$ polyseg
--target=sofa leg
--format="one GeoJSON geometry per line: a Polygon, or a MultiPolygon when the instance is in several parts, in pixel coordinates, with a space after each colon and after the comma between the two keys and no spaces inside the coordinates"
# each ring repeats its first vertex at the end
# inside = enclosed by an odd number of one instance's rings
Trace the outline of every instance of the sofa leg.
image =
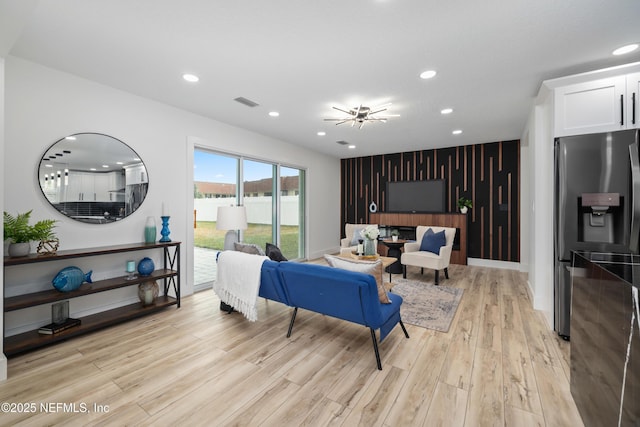
{"type": "Polygon", "coordinates": [[[407,266],[405,265],[403,265],[403,278],[406,279],[407,275],[407,266]]]}
{"type": "Polygon", "coordinates": [[[408,333],[402,321],[400,319],[399,323],[406,337],[406,338],[410,338],[408,333]]]}
{"type": "Polygon", "coordinates": [[[296,307],[295,307],[291,317],[290,324],[288,330],[287,337],[288,339],[291,335],[293,326],[296,316],[298,308],[296,307]]]}
{"type": "Polygon", "coordinates": [[[373,343],[374,349],[377,365],[378,370],[382,370],[381,362],[378,348],[376,335],[374,329],[370,328],[373,343]]]}
{"type": "Polygon", "coordinates": [[[435,284],[436,286],[439,285],[439,270],[435,270],[435,284]]]}
{"type": "Polygon", "coordinates": [[[448,268],[445,268],[444,270],[445,274],[445,278],[448,279],[449,279],[448,270],[448,268]]]}

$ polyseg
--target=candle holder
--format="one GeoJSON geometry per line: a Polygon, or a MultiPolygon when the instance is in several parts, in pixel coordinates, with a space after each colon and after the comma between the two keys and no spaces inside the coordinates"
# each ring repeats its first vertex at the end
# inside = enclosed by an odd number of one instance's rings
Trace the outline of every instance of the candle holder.
{"type": "Polygon", "coordinates": [[[136,274],[135,273],[136,269],[135,265],[135,261],[127,261],[126,266],[126,271],[128,275],[125,280],[133,280],[137,278],[136,274]]]}
{"type": "Polygon", "coordinates": [[[162,238],[158,241],[161,242],[171,242],[171,239],[168,237],[170,233],[169,226],[169,220],[170,216],[161,216],[162,223],[162,227],[161,232],[162,238]]]}
{"type": "Polygon", "coordinates": [[[143,306],[149,306],[155,304],[155,300],[159,294],[159,286],[157,282],[153,281],[154,282],[144,282],[138,285],[138,296],[143,306]]]}

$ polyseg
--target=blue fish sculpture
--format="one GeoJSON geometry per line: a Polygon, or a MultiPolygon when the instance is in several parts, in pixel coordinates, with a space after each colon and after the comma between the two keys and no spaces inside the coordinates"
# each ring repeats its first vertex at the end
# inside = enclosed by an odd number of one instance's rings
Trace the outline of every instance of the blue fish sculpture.
{"type": "Polygon", "coordinates": [[[84,274],[80,268],[73,266],[67,267],[59,271],[52,281],[54,288],[62,292],[68,292],[76,290],[85,282],[92,283],[91,274],[92,274],[92,270],[85,274],[84,274]]]}

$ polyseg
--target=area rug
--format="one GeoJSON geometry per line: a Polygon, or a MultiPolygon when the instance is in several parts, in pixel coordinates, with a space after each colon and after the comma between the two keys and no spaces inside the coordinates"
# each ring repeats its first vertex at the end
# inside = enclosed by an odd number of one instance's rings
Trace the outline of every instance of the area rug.
{"type": "Polygon", "coordinates": [[[402,296],[403,302],[401,309],[401,316],[404,323],[413,325],[442,332],[448,332],[450,326],[462,297],[463,289],[444,286],[437,286],[423,282],[398,278],[394,278],[392,292],[402,296]]]}

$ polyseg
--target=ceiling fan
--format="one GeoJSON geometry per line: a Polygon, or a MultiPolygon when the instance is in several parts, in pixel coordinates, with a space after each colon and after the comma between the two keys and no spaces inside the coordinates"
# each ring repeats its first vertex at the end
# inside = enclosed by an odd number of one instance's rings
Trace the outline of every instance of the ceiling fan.
{"type": "Polygon", "coordinates": [[[347,115],[339,118],[325,118],[324,121],[337,121],[336,126],[344,123],[351,122],[352,127],[358,124],[358,128],[360,129],[364,126],[365,122],[381,122],[386,123],[389,117],[396,117],[399,115],[384,114],[386,115],[375,115],[387,110],[387,107],[392,103],[388,103],[372,108],[361,105],[348,110],[336,107],[331,107],[334,109],[344,113],[347,115]]]}

